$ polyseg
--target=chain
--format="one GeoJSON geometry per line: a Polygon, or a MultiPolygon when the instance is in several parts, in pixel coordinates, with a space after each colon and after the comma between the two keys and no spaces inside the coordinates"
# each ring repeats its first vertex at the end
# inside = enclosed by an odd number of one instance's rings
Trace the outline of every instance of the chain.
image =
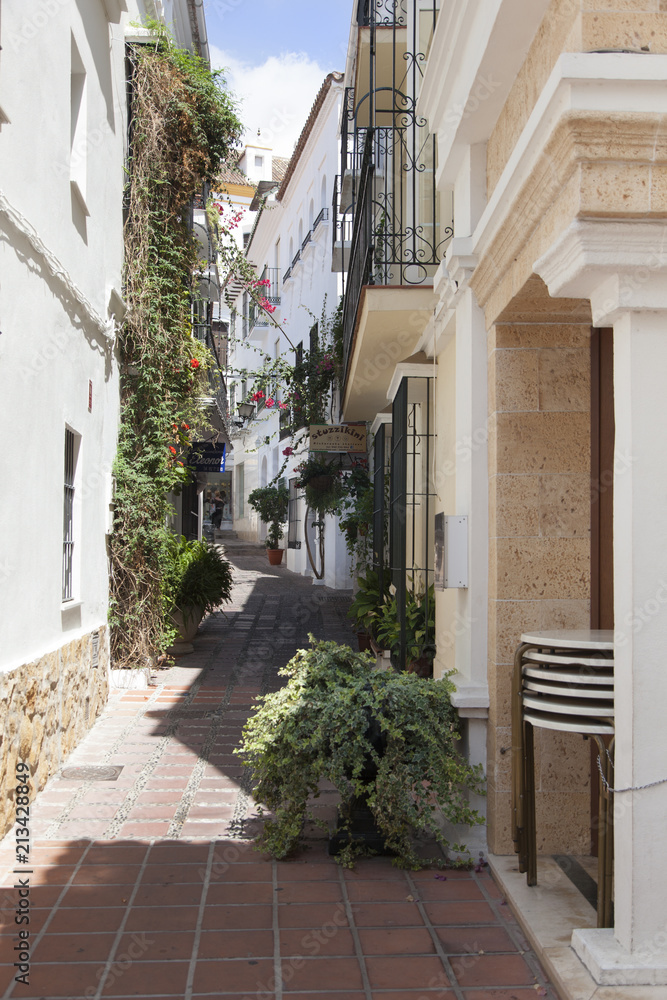
{"type": "MultiPolygon", "coordinates": [[[[616,794],[619,793],[642,790],[662,784],[667,783],[667,778],[658,780],[639,786],[634,786],[616,789],[610,786],[603,773],[601,759],[600,755],[597,756],[597,763],[600,777],[607,792],[616,794]]],[[[606,754],[613,768],[614,764],[608,751],[605,747],[606,754]]]]}

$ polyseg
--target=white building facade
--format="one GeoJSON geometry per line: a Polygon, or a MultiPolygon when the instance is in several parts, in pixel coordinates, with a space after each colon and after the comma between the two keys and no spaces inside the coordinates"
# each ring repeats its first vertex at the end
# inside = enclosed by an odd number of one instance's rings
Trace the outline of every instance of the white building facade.
{"type": "MultiPolygon", "coordinates": [[[[122,319],[123,195],[127,151],[126,42],[144,15],[158,16],[171,26],[178,44],[188,47],[205,38],[203,19],[183,1],[159,6],[123,0],[76,4],[2,4],[0,78],[0,397],[5,424],[16,441],[0,475],[0,597],[3,609],[0,678],[4,736],[0,747],[2,780],[12,783],[17,760],[30,762],[33,792],[41,788],[92,724],[106,702],[109,681],[107,534],[111,525],[112,477],[119,417],[119,384],[116,354],[116,322],[122,319]]],[[[0,795],[2,833],[11,821],[13,805],[4,787],[0,795]]]]}
{"type": "MultiPolygon", "coordinates": [[[[238,298],[230,351],[228,382],[232,422],[238,405],[251,393],[253,376],[267,358],[274,360],[282,356],[293,365],[298,349],[309,350],[311,332],[325,314],[330,318],[339,303],[342,290],[341,275],[332,271],[332,196],[340,158],[338,133],[343,91],[341,75],[333,73],[325,78],[280,186],[260,188],[260,210],[246,251],[259,279],[269,282],[262,289],[274,313],[251,308],[248,296],[238,298]]],[[[319,527],[313,529],[314,518],[307,518],[304,501],[294,484],[296,467],[308,454],[308,433],[286,434],[285,385],[276,384],[269,407],[260,399],[254,418],[238,429],[233,439],[234,528],[242,538],[263,542],[267,530],[246,500],[254,488],[266,485],[279,474],[291,491],[289,526],[282,544],[286,549],[286,565],[291,571],[318,579],[331,588],[351,588],[350,564],[343,537],[334,517],[327,514],[324,524],[324,566],[319,559],[319,527]],[[313,556],[314,566],[308,556],[308,546],[313,556]]],[[[329,417],[336,423],[335,400],[331,401],[329,417]]]]}

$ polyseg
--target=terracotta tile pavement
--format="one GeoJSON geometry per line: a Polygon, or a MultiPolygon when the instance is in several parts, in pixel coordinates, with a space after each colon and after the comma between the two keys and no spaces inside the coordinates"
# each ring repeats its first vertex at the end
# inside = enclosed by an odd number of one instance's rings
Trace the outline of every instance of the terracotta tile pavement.
{"type": "Polygon", "coordinates": [[[307,632],[344,642],[351,638],[344,616],[350,596],[318,588],[280,568],[268,568],[263,551],[238,546],[228,554],[236,567],[234,602],[225,615],[211,615],[200,631],[195,651],[146,692],[115,693],[95,726],[66,764],[123,764],[117,782],[54,778],[32,804],[30,865],[17,864],[13,833],[0,844],[0,994],[7,1000],[107,998],[281,1000],[558,1000],[488,872],[403,873],[384,858],[361,860],[353,872],[343,870],[328,856],[322,833],[314,827],[303,853],[290,862],[276,862],[253,849],[257,825],[247,776],[232,752],[256,696],[278,687],[277,671],[307,639],[307,632]],[[30,879],[29,985],[16,982],[18,878],[30,879]]]}

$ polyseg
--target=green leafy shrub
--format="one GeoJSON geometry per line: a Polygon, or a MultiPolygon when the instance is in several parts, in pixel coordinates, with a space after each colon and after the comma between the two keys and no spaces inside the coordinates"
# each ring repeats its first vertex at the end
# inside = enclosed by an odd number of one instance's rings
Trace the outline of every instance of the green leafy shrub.
{"type": "MultiPolygon", "coordinates": [[[[236,751],[254,771],[254,797],[276,815],[265,821],[261,846],[280,859],[290,854],[298,845],[310,795],[318,795],[318,785],[323,779],[333,783],[342,796],[341,815],[348,820],[354,797],[364,797],[389,848],[396,853],[394,863],[403,867],[422,867],[411,845],[412,830],[429,831],[445,849],[449,845],[437,822],[440,814],[454,824],[482,824],[483,818],[468,805],[467,791],[481,792],[483,785],[482,769],[466,762],[457,751],[458,717],[449,697],[454,688],[449,680],[428,681],[411,674],[372,670],[373,657],[333,642],[318,642],[311,636],[312,649],[300,650],[280,674],[290,679],[283,689],[262,697],[259,709],[245,725],[242,745],[236,751]],[[376,750],[369,725],[379,729],[386,747],[381,756],[376,750]],[[370,759],[377,765],[377,776],[369,780],[363,775],[370,759]]],[[[338,857],[349,866],[359,847],[351,845],[338,857]]],[[[461,845],[451,845],[454,851],[465,850],[461,845]]]]}
{"type": "MultiPolygon", "coordinates": [[[[418,660],[424,655],[433,658],[435,654],[434,638],[435,634],[435,587],[431,585],[426,593],[407,590],[405,604],[406,661],[408,665],[418,660]]],[[[384,603],[376,620],[375,637],[382,647],[391,651],[394,658],[400,654],[400,627],[396,596],[388,596],[384,603]]]]}
{"type": "Polygon", "coordinates": [[[206,613],[231,600],[232,580],[231,566],[216,548],[203,541],[189,541],[183,536],[172,535],[167,542],[167,567],[164,579],[164,594],[167,612],[193,607],[200,608],[206,613]]]}
{"type": "Polygon", "coordinates": [[[212,354],[192,334],[191,308],[199,267],[198,245],[188,225],[189,203],[205,181],[213,181],[223,160],[234,148],[242,130],[233,101],[223,87],[223,79],[195,55],[177,48],[164,27],[151,20],[152,43],[131,48],[131,138],[126,197],[124,284],[127,312],[119,342],[121,385],[121,422],[115,466],[114,526],[110,550],[111,574],[111,652],[116,668],[146,663],[171,643],[174,628],[165,612],[164,579],[169,567],[168,493],[179,492],[188,475],[184,461],[194,427],[200,435],[208,424],[200,400],[209,395],[207,370],[215,363],[212,354]]]}
{"type": "Polygon", "coordinates": [[[382,612],[383,604],[383,596],[388,594],[391,581],[391,575],[389,570],[384,570],[381,593],[379,574],[373,570],[368,570],[365,576],[358,576],[358,590],[347,613],[348,617],[354,621],[357,628],[365,630],[375,637],[382,612]]]}
{"type": "Polygon", "coordinates": [[[253,490],[248,497],[248,502],[258,513],[262,521],[269,526],[266,542],[267,548],[277,549],[279,541],[283,538],[284,534],[282,526],[287,519],[289,506],[289,491],[283,484],[276,486],[271,485],[253,490]]]}

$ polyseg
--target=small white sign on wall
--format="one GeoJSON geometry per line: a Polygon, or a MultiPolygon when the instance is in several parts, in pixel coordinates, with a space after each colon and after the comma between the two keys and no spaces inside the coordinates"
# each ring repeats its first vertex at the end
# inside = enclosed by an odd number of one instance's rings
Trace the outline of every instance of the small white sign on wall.
{"type": "Polygon", "coordinates": [[[440,513],[435,516],[435,589],[468,588],[468,517],[463,515],[447,515],[440,513]]]}

